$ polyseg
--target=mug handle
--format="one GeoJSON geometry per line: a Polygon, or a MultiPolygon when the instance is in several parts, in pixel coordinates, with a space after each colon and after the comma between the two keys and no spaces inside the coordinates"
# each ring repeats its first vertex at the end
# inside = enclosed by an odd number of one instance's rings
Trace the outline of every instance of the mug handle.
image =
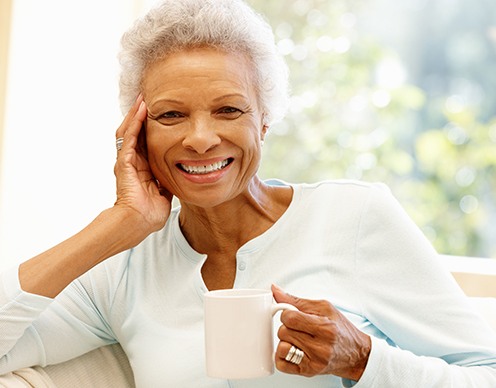
{"type": "Polygon", "coordinates": [[[290,304],[286,303],[275,303],[272,305],[271,312],[273,317],[277,312],[285,310],[299,311],[296,307],[290,304]]]}

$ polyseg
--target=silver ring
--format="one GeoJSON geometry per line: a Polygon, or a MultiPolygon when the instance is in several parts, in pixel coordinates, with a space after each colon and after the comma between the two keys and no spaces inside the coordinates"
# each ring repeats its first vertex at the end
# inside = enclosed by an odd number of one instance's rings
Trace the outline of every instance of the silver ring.
{"type": "Polygon", "coordinates": [[[120,151],[122,148],[124,138],[122,137],[120,137],[116,139],[116,147],[117,151],[120,151]]]}
{"type": "Polygon", "coordinates": [[[292,345],[285,358],[285,360],[291,363],[298,365],[300,364],[304,356],[304,352],[300,349],[292,345]]]}

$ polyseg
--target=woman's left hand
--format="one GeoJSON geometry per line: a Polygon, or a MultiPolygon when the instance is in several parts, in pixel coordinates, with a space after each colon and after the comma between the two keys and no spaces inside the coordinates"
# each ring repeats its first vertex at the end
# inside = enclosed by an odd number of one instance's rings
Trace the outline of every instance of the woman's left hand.
{"type": "Polygon", "coordinates": [[[309,377],[322,374],[331,374],[355,381],[359,380],[365,369],[371,349],[371,341],[369,336],[359,330],[340,312],[329,302],[325,300],[310,300],[295,297],[286,293],[277,286],[272,286],[274,297],[277,303],[288,303],[297,307],[299,311],[284,310],[280,318],[283,324],[280,328],[278,334],[280,341],[276,351],[275,361],[277,369],[283,372],[291,374],[297,374],[309,377]],[[304,356],[299,365],[286,361],[286,357],[292,345],[304,351],[304,356]]]}

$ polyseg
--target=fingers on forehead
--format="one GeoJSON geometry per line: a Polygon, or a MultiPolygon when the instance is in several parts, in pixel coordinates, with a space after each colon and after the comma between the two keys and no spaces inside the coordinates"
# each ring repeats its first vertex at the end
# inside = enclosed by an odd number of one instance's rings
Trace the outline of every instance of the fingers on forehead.
{"type": "Polygon", "coordinates": [[[140,130],[146,117],[146,106],[141,98],[137,100],[135,104],[128,113],[119,127],[116,132],[116,138],[123,137],[129,128],[135,132],[140,130]]]}

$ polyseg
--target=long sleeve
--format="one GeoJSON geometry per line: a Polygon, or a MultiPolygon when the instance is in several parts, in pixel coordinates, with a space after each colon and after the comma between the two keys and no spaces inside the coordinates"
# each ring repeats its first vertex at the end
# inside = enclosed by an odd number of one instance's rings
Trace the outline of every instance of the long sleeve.
{"type": "Polygon", "coordinates": [[[43,366],[65,361],[85,353],[95,348],[115,342],[100,316],[78,281],[74,282],[55,299],[48,298],[24,292],[19,285],[17,267],[3,273],[1,277],[0,294],[0,374],[26,367],[37,365],[43,366]]]}
{"type": "Polygon", "coordinates": [[[496,383],[496,369],[489,366],[476,366],[449,364],[441,358],[419,356],[407,351],[392,347],[385,341],[374,338],[371,355],[366,371],[354,388],[379,388],[398,387],[398,381],[403,387],[442,388],[493,388],[496,383]]]}
{"type": "Polygon", "coordinates": [[[356,255],[356,269],[363,314],[383,333],[387,340],[374,339],[370,358],[365,373],[355,387],[379,388],[397,387],[399,382],[406,387],[441,387],[480,388],[496,386],[496,334],[482,319],[472,307],[449,273],[440,265],[436,252],[387,190],[373,190],[361,220],[356,255]]]}
{"type": "Polygon", "coordinates": [[[19,285],[17,272],[17,268],[12,268],[2,274],[0,288],[0,374],[6,373],[19,368],[44,363],[44,355],[42,349],[38,345],[40,340],[38,335],[31,324],[50,306],[53,301],[52,299],[23,292],[19,285]],[[18,357],[13,358],[9,353],[13,348],[22,349],[29,349],[22,358],[18,357]]]}

